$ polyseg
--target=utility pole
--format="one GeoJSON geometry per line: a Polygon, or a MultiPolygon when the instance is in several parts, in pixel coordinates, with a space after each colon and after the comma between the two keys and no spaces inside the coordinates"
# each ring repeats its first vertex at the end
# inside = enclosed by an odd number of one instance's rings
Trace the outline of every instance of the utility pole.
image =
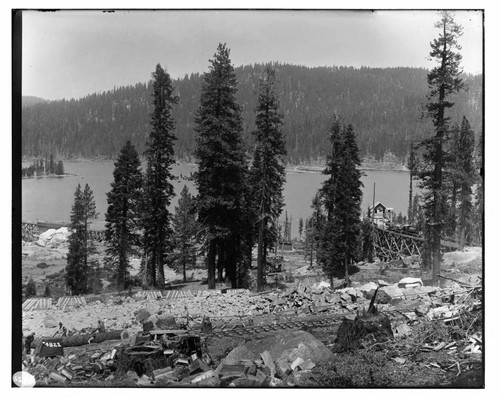
{"type": "Polygon", "coordinates": [[[376,184],[374,181],[373,190],[373,194],[372,209],[371,213],[372,219],[372,224],[374,224],[374,214],[375,208],[374,210],[375,200],[375,192],[376,184]]]}

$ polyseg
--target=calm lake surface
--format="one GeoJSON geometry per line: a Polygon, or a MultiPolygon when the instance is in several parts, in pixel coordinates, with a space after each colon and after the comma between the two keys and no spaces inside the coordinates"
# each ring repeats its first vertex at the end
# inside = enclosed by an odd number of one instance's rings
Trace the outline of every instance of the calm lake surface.
{"type": "MultiPolygon", "coordinates": [[[[28,221],[55,221],[68,222],[74,198],[74,193],[78,183],[84,186],[87,182],[93,191],[99,216],[92,224],[97,228],[104,228],[104,216],[107,208],[106,193],[110,191],[110,184],[113,179],[114,161],[64,161],[65,172],[76,175],[60,178],[34,178],[22,180],[22,219],[28,221]]],[[[362,179],[364,185],[362,211],[366,212],[373,199],[373,184],[376,183],[376,193],[375,200],[381,202],[388,207],[393,207],[397,215],[401,211],[405,216],[408,205],[409,173],[401,171],[371,171],[364,171],[365,175],[362,179]]],[[[316,192],[320,187],[325,178],[321,173],[309,173],[288,172],[284,191],[285,201],[285,209],[292,218],[292,236],[298,236],[298,218],[308,218],[311,213],[311,202],[316,192]]],[[[173,166],[173,174],[179,177],[174,183],[175,190],[178,195],[186,184],[192,193],[196,193],[193,182],[186,179],[196,169],[196,165],[182,164],[177,164],[173,166]]],[[[178,203],[178,197],[175,197],[171,206],[172,212],[178,203]]],[[[30,163],[23,163],[26,168],[30,163]]]]}

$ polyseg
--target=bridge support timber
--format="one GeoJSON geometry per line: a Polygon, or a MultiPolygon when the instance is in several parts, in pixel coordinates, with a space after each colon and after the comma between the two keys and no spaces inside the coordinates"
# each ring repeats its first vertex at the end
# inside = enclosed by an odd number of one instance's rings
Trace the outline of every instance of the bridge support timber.
{"type": "MultiPolygon", "coordinates": [[[[383,229],[376,227],[374,230],[374,251],[376,256],[382,261],[388,261],[399,260],[404,257],[416,255],[421,256],[425,239],[418,236],[409,235],[391,230],[383,229]]],[[[459,249],[459,245],[454,242],[442,240],[441,243],[441,248],[442,252],[454,251],[459,249]]]]}

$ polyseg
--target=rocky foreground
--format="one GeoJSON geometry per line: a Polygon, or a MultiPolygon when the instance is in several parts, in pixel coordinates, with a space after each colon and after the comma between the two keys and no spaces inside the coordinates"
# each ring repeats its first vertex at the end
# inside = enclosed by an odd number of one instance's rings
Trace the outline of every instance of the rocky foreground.
{"type": "MultiPolygon", "coordinates": [[[[396,365],[398,372],[420,374],[421,381],[394,379],[389,385],[435,385],[444,382],[434,372],[456,372],[462,362],[461,371],[481,362],[482,350],[481,312],[482,308],[482,287],[460,283],[444,288],[424,286],[420,278],[404,278],[392,285],[381,280],[334,291],[324,281],[313,286],[298,283],[287,291],[274,291],[258,294],[243,290],[189,292],[176,299],[166,292],[160,299],[148,299],[138,294],[132,297],[111,297],[105,302],[97,301],[45,310],[26,311],[23,315],[23,330],[25,335],[34,332],[37,337],[54,335],[60,321],[74,336],[97,327],[99,320],[103,321],[106,331],[117,330],[123,338],[98,344],[86,340],[73,347],[64,347],[62,355],[54,358],[25,357],[25,369],[34,374],[40,385],[65,384],[168,386],[291,386],[320,385],[324,386],[375,385],[382,383],[361,377],[357,382],[330,368],[339,361],[350,361],[358,355],[380,344],[369,357],[380,355],[380,348],[390,352],[388,369],[396,365]],[[352,355],[341,354],[345,350],[335,345],[335,336],[341,323],[363,316],[372,300],[378,311],[389,319],[391,332],[382,340],[376,332],[362,335],[361,350],[352,355]],[[428,353],[442,357],[438,362],[420,357],[428,353]]],[[[74,339],[64,337],[63,346],[74,339]]]]}
{"type": "MultiPolygon", "coordinates": [[[[418,259],[409,258],[393,263],[358,264],[358,272],[351,275],[351,287],[336,290],[326,282],[318,269],[310,270],[302,255],[288,253],[285,257],[284,272],[274,289],[261,293],[240,289],[207,290],[200,282],[172,288],[163,292],[105,293],[98,295],[67,299],[33,298],[24,303],[22,326],[23,339],[34,332],[33,353],[23,356],[23,369],[34,375],[38,385],[93,386],[280,386],[374,387],[433,386],[482,386],[482,261],[480,248],[470,248],[463,252],[447,253],[444,258],[439,287],[428,286],[421,278],[418,259]],[[57,355],[47,355],[40,351],[43,342],[60,333],[59,323],[65,328],[65,336],[58,340],[57,355]],[[347,348],[339,342],[340,326],[348,323],[355,329],[342,328],[355,334],[340,339],[357,343],[347,348]],[[372,328],[378,317],[390,326],[384,333],[372,328]],[[373,300],[377,312],[367,313],[373,300]]],[[[41,281],[64,266],[65,243],[49,241],[23,246],[23,276],[38,275],[41,281]],[[47,261],[48,267],[40,268],[39,261],[47,261]]],[[[172,270],[171,280],[179,278],[172,270]]],[[[335,280],[333,285],[338,286],[343,281],[335,280]]]]}

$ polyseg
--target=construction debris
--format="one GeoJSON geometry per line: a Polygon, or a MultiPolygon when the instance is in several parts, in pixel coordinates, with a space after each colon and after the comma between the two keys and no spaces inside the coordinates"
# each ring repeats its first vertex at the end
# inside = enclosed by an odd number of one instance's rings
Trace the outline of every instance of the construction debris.
{"type": "MultiPolygon", "coordinates": [[[[241,289],[183,293],[189,300],[172,301],[173,294],[138,295],[145,300],[137,300],[133,297],[118,297],[85,302],[85,298],[59,300],[57,308],[35,312],[36,306],[27,302],[22,324],[37,325],[37,335],[52,336],[60,319],[68,328],[56,340],[45,338],[34,340],[38,349],[26,348],[24,369],[34,375],[38,383],[71,385],[122,380],[144,387],[165,385],[178,386],[293,386],[304,372],[316,372],[326,363],[333,363],[332,344],[308,341],[308,330],[335,325],[331,342],[337,333],[333,351],[383,349],[391,344],[397,347],[388,356],[391,362],[408,367],[416,364],[439,372],[464,371],[470,363],[481,359],[483,344],[481,329],[482,287],[464,284],[443,288],[424,286],[420,278],[405,278],[391,284],[382,280],[333,290],[327,282],[299,283],[285,291],[269,291],[257,294],[241,289]],[[62,317],[64,310],[71,306],[78,307],[78,319],[81,323],[93,313],[92,327],[78,330],[62,317]],[[210,357],[206,341],[227,338],[234,344],[225,348],[223,357],[210,357]],[[450,362],[443,362],[438,355],[447,355],[450,362]]],[[[25,337],[33,331],[25,326],[25,337]]]]}

